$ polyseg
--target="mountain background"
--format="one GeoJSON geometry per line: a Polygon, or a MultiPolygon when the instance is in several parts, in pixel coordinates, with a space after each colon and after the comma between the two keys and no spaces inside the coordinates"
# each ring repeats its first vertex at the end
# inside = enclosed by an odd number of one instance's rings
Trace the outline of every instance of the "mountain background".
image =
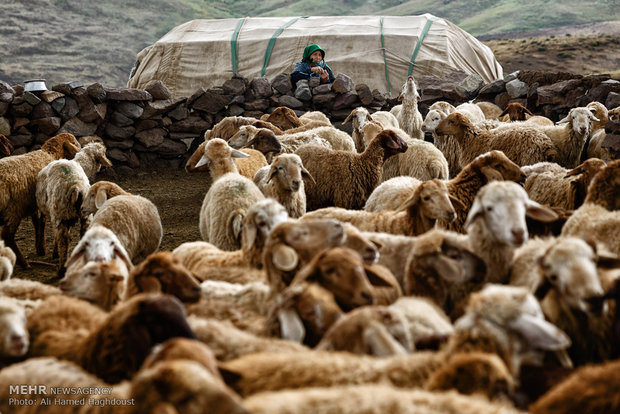
{"type": "Polygon", "coordinates": [[[137,53],[157,40],[175,26],[189,20],[201,18],[236,18],[248,16],[349,15],[407,15],[429,13],[449,20],[477,37],[491,48],[507,73],[520,69],[533,69],[571,72],[584,74],[609,73],[620,78],[620,0],[595,1],[553,0],[546,1],[486,0],[420,0],[416,1],[394,0],[306,0],[300,1],[276,0],[103,0],[96,2],[82,0],[7,0],[0,3],[0,80],[16,85],[28,79],[45,78],[48,85],[77,80],[87,85],[97,81],[107,87],[125,86],[137,53]]]}

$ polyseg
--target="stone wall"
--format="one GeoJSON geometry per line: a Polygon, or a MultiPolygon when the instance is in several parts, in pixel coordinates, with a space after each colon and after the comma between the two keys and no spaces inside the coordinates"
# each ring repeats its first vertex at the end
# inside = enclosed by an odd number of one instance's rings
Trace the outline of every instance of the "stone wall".
{"type": "MultiPolygon", "coordinates": [[[[0,81],[0,131],[12,144],[16,155],[36,149],[48,138],[62,132],[69,132],[79,138],[96,135],[103,139],[108,149],[108,155],[116,165],[124,165],[132,168],[147,167],[182,167],[188,157],[199,144],[205,131],[226,116],[245,116],[258,117],[280,106],[290,107],[300,114],[309,110],[320,110],[328,115],[336,127],[348,130],[342,122],[352,109],[362,105],[371,111],[386,110],[397,104],[398,89],[391,96],[385,91],[371,90],[365,84],[355,85],[347,75],[339,74],[333,84],[319,84],[317,78],[301,82],[293,89],[288,74],[283,73],[270,80],[265,77],[250,79],[235,76],[219,87],[198,90],[190,97],[174,98],[161,81],[151,81],[144,90],[129,88],[107,88],[97,83],[87,86],[77,82],[54,85],[51,90],[40,92],[25,92],[22,85],[12,86],[0,81]]],[[[508,102],[521,102],[534,113],[544,115],[556,121],[565,116],[570,108],[584,105],[595,100],[605,104],[609,109],[620,106],[620,83],[605,75],[584,76],[562,73],[522,71],[486,85],[479,76],[456,73],[444,78],[421,76],[416,79],[421,94],[420,111],[424,115],[431,104],[438,100],[445,100],[455,105],[472,99],[491,101],[503,108],[508,102]]],[[[610,147],[619,147],[620,134],[615,123],[610,123],[610,147]]]]}

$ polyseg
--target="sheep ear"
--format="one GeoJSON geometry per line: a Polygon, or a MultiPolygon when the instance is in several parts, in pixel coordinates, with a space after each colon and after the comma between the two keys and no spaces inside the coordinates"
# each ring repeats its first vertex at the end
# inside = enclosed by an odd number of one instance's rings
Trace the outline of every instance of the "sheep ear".
{"type": "Polygon", "coordinates": [[[281,309],[277,315],[280,325],[281,338],[300,343],[302,342],[305,336],[305,329],[300,317],[293,309],[281,309]]]}
{"type": "Polygon", "coordinates": [[[103,188],[99,188],[95,196],[95,208],[100,209],[107,199],[107,193],[105,189],[103,188]]]}
{"type": "Polygon", "coordinates": [[[558,219],[558,214],[554,212],[551,208],[542,205],[532,200],[528,199],[526,202],[526,215],[531,218],[539,221],[546,222],[552,222],[558,219]]]}
{"type": "Polygon", "coordinates": [[[157,293],[162,292],[162,287],[160,281],[156,277],[152,276],[142,276],[138,275],[135,279],[135,283],[139,288],[141,292],[152,293],[157,293]]]}
{"type": "Polygon", "coordinates": [[[444,256],[438,256],[432,263],[435,270],[439,276],[448,282],[453,283],[458,283],[464,281],[465,277],[465,273],[463,267],[459,263],[454,260],[450,260],[444,256]]]}
{"type": "Polygon", "coordinates": [[[560,120],[556,122],[557,125],[567,123],[569,122],[569,115],[567,115],[567,116],[560,120]]]}
{"type": "Polygon", "coordinates": [[[115,243],[114,248],[114,253],[124,262],[127,267],[127,269],[132,269],[133,265],[131,260],[127,252],[123,246],[117,243],[115,243]]]}
{"type": "Polygon", "coordinates": [[[231,157],[234,158],[246,158],[250,157],[250,155],[238,150],[234,149],[231,152],[231,157]]]}
{"type": "Polygon", "coordinates": [[[448,196],[454,208],[458,210],[462,210],[466,209],[466,207],[461,200],[454,196],[450,194],[448,196]]]}
{"type": "Polygon", "coordinates": [[[501,181],[504,179],[502,175],[499,171],[494,168],[489,166],[487,166],[480,168],[481,172],[489,182],[494,180],[501,181]]]}
{"type": "Polygon", "coordinates": [[[240,389],[237,385],[243,378],[243,374],[235,371],[228,368],[223,364],[219,364],[218,369],[225,383],[239,393],[240,389]]]}
{"type": "Polygon", "coordinates": [[[591,112],[589,114],[589,119],[593,121],[597,122],[601,121],[591,112]]]}
{"type": "Polygon", "coordinates": [[[401,204],[395,211],[397,212],[404,211],[415,205],[419,204],[420,200],[420,196],[419,192],[414,191],[414,193],[401,204]]]}
{"type": "Polygon", "coordinates": [[[526,114],[532,115],[533,117],[533,113],[527,108],[524,108],[526,114]]]}
{"type": "Polygon", "coordinates": [[[480,203],[478,199],[475,199],[473,204],[469,211],[468,215],[464,224],[464,228],[467,230],[468,227],[477,219],[483,216],[484,212],[484,208],[482,204],[483,203],[480,203]]]}
{"type": "Polygon", "coordinates": [[[277,173],[277,166],[273,164],[271,164],[270,169],[268,175],[267,183],[268,183],[274,178],[277,173]]]}
{"type": "Polygon", "coordinates": [[[554,287],[546,277],[544,277],[542,282],[535,292],[534,295],[539,301],[542,301],[550,290],[554,287]]]}
{"type": "Polygon", "coordinates": [[[613,269],[620,268],[620,257],[610,253],[606,252],[599,252],[597,255],[597,267],[608,269],[613,269]]]}
{"type": "Polygon", "coordinates": [[[244,215],[238,212],[237,212],[231,216],[230,221],[230,230],[235,240],[239,242],[241,241],[241,239],[243,224],[244,215]]]}
{"type": "Polygon", "coordinates": [[[398,102],[402,102],[403,98],[402,92],[398,97],[398,99],[397,97],[398,102]]]}
{"type": "Polygon", "coordinates": [[[578,175],[584,172],[585,172],[582,166],[580,165],[571,170],[566,173],[564,177],[569,177],[578,175]]]}
{"type": "Polygon", "coordinates": [[[242,236],[242,245],[247,246],[245,247],[249,249],[253,247],[256,240],[257,232],[256,226],[252,223],[253,224],[249,225],[243,227],[242,236]]]}
{"type": "Polygon", "coordinates": [[[254,138],[247,142],[243,147],[244,148],[250,148],[254,145],[256,144],[258,138],[256,137],[254,137],[254,138]]]}
{"type": "Polygon", "coordinates": [[[280,243],[275,246],[272,251],[272,262],[277,269],[284,271],[290,271],[296,268],[299,262],[299,258],[296,251],[289,246],[280,243]]]}
{"type": "Polygon", "coordinates": [[[306,168],[302,166],[300,170],[303,177],[307,178],[309,180],[314,184],[316,184],[316,181],[306,168]]]}
{"type": "Polygon", "coordinates": [[[350,114],[347,116],[343,122],[343,124],[345,124],[350,121],[355,114],[356,116],[356,109],[353,109],[350,114]]]}
{"type": "Polygon", "coordinates": [[[392,285],[386,279],[382,277],[381,273],[376,271],[373,265],[364,265],[364,269],[367,277],[371,285],[378,287],[391,287],[392,285]]]}
{"type": "Polygon", "coordinates": [[[509,323],[509,327],[522,335],[529,343],[533,347],[545,350],[560,350],[570,346],[571,342],[570,338],[561,330],[554,325],[540,318],[527,314],[522,314],[509,323]]]}
{"type": "Polygon", "coordinates": [[[209,166],[211,161],[210,160],[206,154],[203,154],[203,156],[201,158],[194,167],[195,169],[205,165],[208,166],[209,166]]]}
{"type": "Polygon", "coordinates": [[[83,256],[85,251],[86,251],[86,245],[84,244],[78,244],[78,245],[72,254],[67,260],[64,265],[65,268],[68,268],[70,266],[83,256]]]}
{"type": "Polygon", "coordinates": [[[405,355],[408,353],[402,345],[397,341],[394,338],[387,330],[385,326],[375,321],[363,330],[363,340],[366,346],[370,351],[371,355],[378,357],[386,357],[394,355],[405,355]]]}
{"type": "Polygon", "coordinates": [[[111,161],[107,158],[105,154],[98,154],[96,158],[99,164],[100,164],[105,167],[109,167],[113,165],[111,161]]]}
{"type": "Polygon", "coordinates": [[[506,107],[502,113],[498,116],[498,118],[503,116],[507,114],[509,109],[509,107],[506,107]]]}

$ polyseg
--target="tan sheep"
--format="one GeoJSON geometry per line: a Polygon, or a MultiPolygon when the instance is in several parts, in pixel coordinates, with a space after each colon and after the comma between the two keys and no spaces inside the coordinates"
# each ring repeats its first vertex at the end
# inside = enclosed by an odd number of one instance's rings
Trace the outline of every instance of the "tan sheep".
{"type": "Polygon", "coordinates": [[[45,218],[37,211],[36,196],[36,182],[38,173],[50,162],[63,158],[72,158],[81,148],[79,143],[73,135],[67,133],[63,133],[47,140],[40,149],[24,154],[0,159],[0,211],[0,222],[3,226],[0,238],[4,240],[5,244],[12,249],[16,256],[17,262],[22,267],[29,266],[15,241],[15,235],[21,221],[24,217],[30,216],[34,224],[36,251],[38,255],[45,255],[45,240],[44,236],[45,218]]]}
{"type": "Polygon", "coordinates": [[[608,151],[601,146],[602,143],[606,136],[605,126],[609,120],[609,112],[605,106],[602,103],[594,101],[585,106],[590,110],[594,117],[600,121],[593,121],[592,124],[591,134],[589,139],[586,143],[586,147],[582,153],[580,161],[583,162],[587,158],[599,158],[607,161],[610,160],[610,155],[608,151]]]}
{"type": "Polygon", "coordinates": [[[395,211],[383,211],[375,212],[350,210],[334,207],[323,208],[306,214],[303,218],[332,218],[351,223],[363,231],[385,232],[393,234],[401,234],[409,236],[413,236],[424,233],[434,227],[436,220],[453,221],[456,217],[456,213],[452,203],[453,201],[459,209],[463,207],[456,198],[450,198],[445,182],[435,179],[420,183],[404,202],[395,211]]]}
{"type": "Polygon", "coordinates": [[[261,168],[255,175],[253,180],[266,197],[270,197],[276,200],[285,207],[290,218],[298,218],[304,215],[306,211],[306,197],[304,183],[302,178],[306,178],[316,184],[313,178],[303,165],[300,157],[295,154],[282,154],[275,157],[270,166],[261,168]]]}
{"type": "Polygon", "coordinates": [[[218,138],[214,138],[206,143],[203,155],[197,163],[196,168],[207,166],[209,172],[212,180],[215,181],[224,174],[233,172],[252,179],[257,170],[267,165],[267,161],[261,152],[254,150],[249,150],[240,151],[233,148],[225,141],[218,138]]]}
{"type": "Polygon", "coordinates": [[[132,195],[115,183],[102,180],[91,185],[87,194],[82,203],[81,212],[82,217],[87,217],[92,214],[96,213],[106,200],[119,195],[132,195]]]}
{"type": "Polygon", "coordinates": [[[367,121],[376,121],[385,129],[390,129],[399,128],[398,120],[396,118],[392,113],[385,111],[380,111],[376,112],[371,115],[366,108],[361,106],[352,110],[351,112],[343,122],[344,125],[351,120],[352,126],[352,135],[357,152],[359,153],[363,152],[367,144],[364,139],[362,128],[367,121]]]}
{"type": "Polygon", "coordinates": [[[421,127],[423,120],[417,105],[420,98],[413,76],[409,76],[407,80],[404,84],[398,99],[403,104],[394,106],[390,111],[397,119],[400,126],[411,138],[423,140],[424,136],[421,127]]]}
{"type": "Polygon", "coordinates": [[[482,111],[484,115],[486,120],[494,120],[498,119],[503,110],[495,104],[491,102],[482,101],[480,102],[476,102],[476,105],[478,105],[482,111]]]}
{"type": "Polygon", "coordinates": [[[4,241],[0,239],[0,281],[7,280],[11,278],[16,261],[16,256],[13,251],[10,247],[5,246],[4,241]]]}
{"type": "Polygon", "coordinates": [[[121,301],[125,294],[128,276],[129,271],[125,265],[116,260],[105,262],[88,262],[82,267],[77,270],[68,272],[60,282],[59,286],[63,293],[81,299],[85,300],[109,312],[115,305],[121,301]]]}
{"type": "Polygon", "coordinates": [[[61,295],[62,291],[57,287],[32,280],[12,278],[14,279],[11,279],[0,281],[0,297],[3,296],[10,297],[22,301],[31,301],[36,302],[54,295],[61,295]]]}
{"type": "Polygon", "coordinates": [[[15,359],[23,356],[28,352],[29,344],[29,335],[26,326],[26,314],[25,310],[18,301],[12,298],[0,296],[0,367],[4,366],[6,362],[10,362],[15,359]]]}
{"type": "Polygon", "coordinates": [[[316,182],[316,185],[306,180],[305,185],[307,200],[307,210],[312,210],[323,207],[334,206],[352,209],[361,208],[372,191],[381,180],[382,170],[384,161],[394,155],[406,151],[407,145],[396,133],[390,130],[384,130],[373,139],[364,152],[360,154],[341,151],[337,151],[315,146],[305,146],[298,149],[297,153],[300,157],[304,165],[316,182]]]}
{"type": "Polygon", "coordinates": [[[322,118],[318,118],[316,114],[309,115],[303,114],[307,117],[298,117],[294,110],[287,107],[281,107],[283,106],[275,108],[270,114],[266,114],[261,117],[261,120],[268,122],[278,127],[283,131],[287,131],[293,129],[298,128],[306,124],[311,124],[315,127],[321,125],[332,125],[324,115],[322,118]],[[324,122],[326,118],[328,122],[324,122]]]}

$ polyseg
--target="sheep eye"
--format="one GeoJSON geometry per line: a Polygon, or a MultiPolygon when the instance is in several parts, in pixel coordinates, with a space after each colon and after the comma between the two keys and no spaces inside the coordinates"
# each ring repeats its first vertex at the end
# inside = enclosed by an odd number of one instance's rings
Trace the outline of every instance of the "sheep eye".
{"type": "Polygon", "coordinates": [[[493,207],[491,206],[487,206],[486,209],[487,212],[491,212],[493,209],[493,207]]]}
{"type": "Polygon", "coordinates": [[[426,196],[424,197],[423,198],[424,201],[429,201],[431,197],[430,196],[426,196]]]}
{"type": "Polygon", "coordinates": [[[265,222],[260,222],[256,225],[258,225],[258,227],[266,227],[267,225],[267,223],[265,222]]]}
{"type": "Polygon", "coordinates": [[[557,283],[558,277],[556,274],[551,274],[549,277],[549,279],[550,281],[555,283],[556,281],[557,283]]]}

